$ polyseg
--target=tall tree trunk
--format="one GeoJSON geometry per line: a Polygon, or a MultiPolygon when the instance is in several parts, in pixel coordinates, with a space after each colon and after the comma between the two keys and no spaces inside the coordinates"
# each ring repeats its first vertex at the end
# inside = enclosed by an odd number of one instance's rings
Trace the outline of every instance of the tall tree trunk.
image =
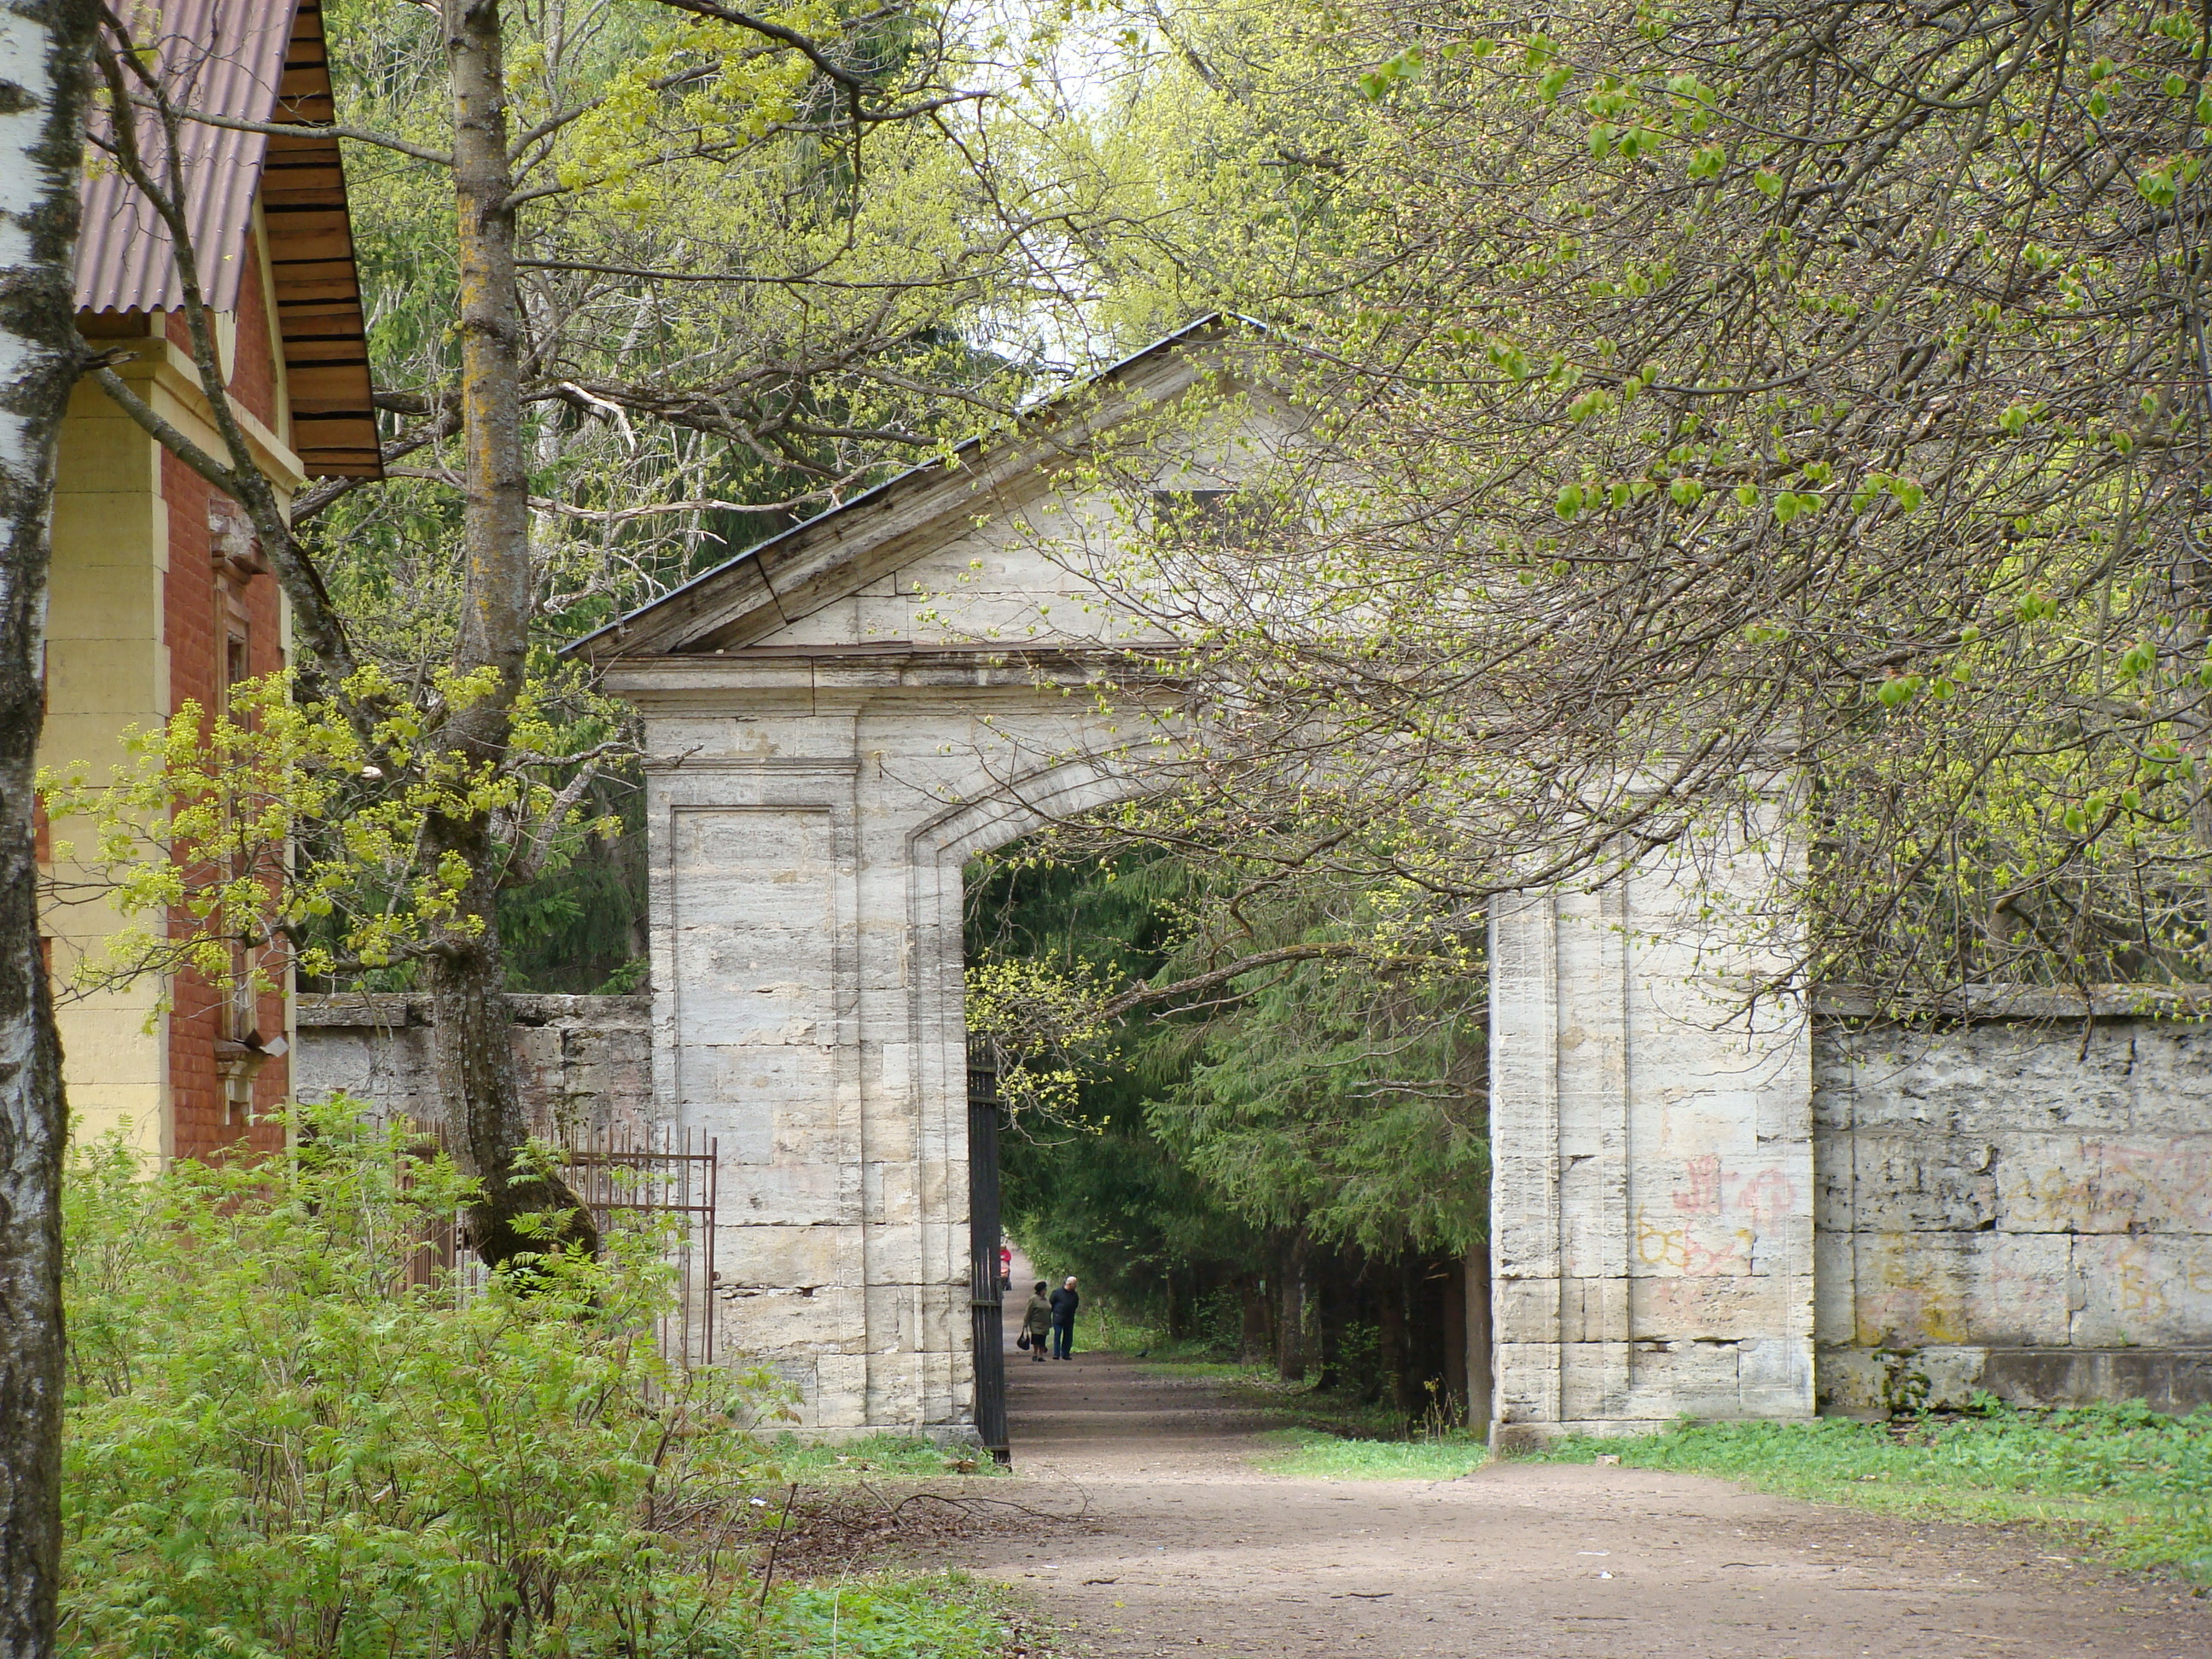
{"type": "Polygon", "coordinates": [[[1407,1264],[1404,1257],[1392,1257],[1370,1270],[1370,1282],[1376,1300],[1379,1364],[1378,1393],[1386,1389],[1395,1410],[1402,1417],[1410,1418],[1418,1413],[1418,1387],[1413,1379],[1408,1325],[1413,1311],[1409,1305],[1407,1264]]]}
{"type": "Polygon", "coordinates": [[[1343,1339],[1347,1321],[1347,1288],[1340,1259],[1331,1254],[1311,1264],[1312,1362],[1316,1372],[1314,1389],[1324,1392],[1336,1389],[1341,1381],[1343,1339]]]}
{"type": "Polygon", "coordinates": [[[56,447],[60,423],[82,364],[70,277],[78,226],[82,133],[95,8],[82,0],[9,0],[0,10],[0,107],[14,117],[0,143],[0,1659],[42,1659],[52,1651],[60,1559],[60,1454],[64,1349],[61,1294],[60,1184],[66,1126],[60,1051],[40,942],[33,783],[44,712],[44,654],[56,447]]]}
{"type": "Polygon", "coordinates": [[[1240,1364],[1255,1364],[1269,1351],[1269,1302],[1263,1276],[1256,1273],[1238,1273],[1233,1281],[1239,1301],[1240,1325],[1237,1358],[1240,1364]]]}
{"type": "Polygon", "coordinates": [[[1464,1262],[1449,1260],[1440,1264],[1438,1294],[1431,1299],[1439,1324],[1441,1377],[1447,1413],[1454,1422],[1462,1425],[1468,1421],[1469,1405],[1466,1317],[1467,1300],[1464,1262]]]}
{"type": "Polygon", "coordinates": [[[1278,1304],[1276,1314],[1276,1364],[1279,1377],[1286,1382],[1302,1382],[1306,1376],[1307,1346],[1306,1242],[1303,1232],[1293,1231],[1277,1236],[1274,1278],[1278,1304]]]}
{"type": "MultiPolygon", "coordinates": [[[[445,0],[443,14],[453,94],[464,450],[465,581],[453,667],[461,674],[491,670],[491,691],[450,716],[441,735],[447,747],[471,769],[493,768],[504,760],[527,658],[533,587],[521,397],[524,343],[514,247],[517,210],[509,150],[499,0],[445,0]]],[[[477,1250],[493,1264],[544,1247],[514,1225],[525,1215],[567,1211],[566,1242],[597,1243],[573,1193],[550,1171],[518,1171],[528,1131],[514,1063],[496,909],[498,847],[488,811],[434,817],[428,836],[437,854],[459,855],[473,873],[462,898],[460,926],[448,930],[430,967],[441,1102],[465,1170],[482,1183],[483,1195],[471,1218],[477,1250]]]]}

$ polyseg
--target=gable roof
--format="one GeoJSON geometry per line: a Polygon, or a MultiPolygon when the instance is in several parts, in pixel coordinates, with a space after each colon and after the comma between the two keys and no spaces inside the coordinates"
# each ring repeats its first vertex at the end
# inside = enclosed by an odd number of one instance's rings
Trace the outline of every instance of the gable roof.
{"type": "Polygon", "coordinates": [[[564,647],[562,653],[597,660],[711,652],[747,645],[783,625],[860,590],[971,520],[978,500],[995,495],[1049,459],[1135,412],[1134,398],[1172,397],[1200,377],[1188,348],[1264,326],[1231,313],[1209,313],[1036,406],[1019,416],[1021,430],[1037,434],[987,446],[974,437],[956,447],[957,467],[935,460],[916,465],[765,541],[564,647]],[[1077,392],[1100,394],[1100,401],[1064,434],[1052,429],[1077,392]]]}
{"type": "MultiPolygon", "coordinates": [[[[338,142],[313,131],[281,137],[190,121],[182,137],[187,218],[209,306],[219,313],[235,309],[247,261],[246,236],[259,198],[289,390],[294,449],[311,476],[381,477],[362,303],[338,142]]],[[[320,0],[161,0],[131,14],[140,39],[152,46],[163,79],[187,108],[260,123],[328,125],[335,116],[320,0]]],[[[179,309],[185,301],[167,228],[128,179],[95,152],[82,185],[82,229],[74,265],[79,311],[148,313],[179,309]]]]}

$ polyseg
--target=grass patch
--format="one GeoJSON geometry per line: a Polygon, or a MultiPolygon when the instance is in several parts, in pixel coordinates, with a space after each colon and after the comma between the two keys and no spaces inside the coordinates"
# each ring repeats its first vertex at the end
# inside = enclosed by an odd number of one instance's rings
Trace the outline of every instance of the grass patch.
{"type": "Polygon", "coordinates": [[[1483,1442],[1469,1436],[1454,1435],[1434,1438],[1387,1440],[1346,1438],[1309,1429],[1273,1431],[1265,1437],[1282,1449],[1260,1461],[1260,1467],[1267,1473],[1299,1477],[1338,1480],[1441,1480],[1456,1479],[1486,1462],[1489,1452],[1483,1442]]]}
{"type": "Polygon", "coordinates": [[[762,1656],[851,1655],[864,1659],[995,1659],[1019,1643],[1024,1621],[1004,1591],[957,1573],[928,1575],[877,1575],[793,1586],[770,1595],[755,1649],[762,1656]]]}
{"type": "Polygon", "coordinates": [[[948,1449],[926,1438],[884,1433],[843,1442],[807,1442],[787,1432],[772,1442],[773,1468],[763,1473],[763,1485],[784,1481],[811,1487],[834,1486],[844,1481],[899,1477],[921,1479],[957,1474],[1004,1476],[1012,1472],[974,1450],[948,1449]]]}
{"type": "Polygon", "coordinates": [[[1907,1516],[2034,1524],[2132,1567],[2173,1567],[2198,1585],[2212,1584],[2212,1409],[2174,1419],[2136,1404],[2026,1413],[1990,1401],[1973,1415],[1872,1424],[1832,1419],[1808,1424],[1734,1423],[1684,1426],[1661,1436],[1619,1439],[1568,1438],[1528,1455],[1541,1461],[1589,1462],[1603,1453],[1629,1466],[1669,1469],[1735,1480],[1763,1491],[1907,1516]]]}

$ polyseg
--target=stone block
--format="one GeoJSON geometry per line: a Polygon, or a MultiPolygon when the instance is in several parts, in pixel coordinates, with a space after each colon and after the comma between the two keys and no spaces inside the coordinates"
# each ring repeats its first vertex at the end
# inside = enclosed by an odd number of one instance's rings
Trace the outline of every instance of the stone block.
{"type": "Polygon", "coordinates": [[[1529,1341],[1549,1344],[1559,1340],[1562,1304],[1562,1285],[1557,1278],[1498,1278],[1493,1284],[1493,1317],[1500,1341],[1529,1341]]]}
{"type": "Polygon", "coordinates": [[[1998,1206],[1997,1147],[1986,1141],[1893,1127],[1879,1131],[1863,1131],[1852,1137],[1853,1231],[1881,1232],[1972,1232],[1994,1226],[1998,1206]]]}
{"type": "MultiPolygon", "coordinates": [[[[823,1353],[817,1360],[817,1392],[813,1424],[824,1428],[859,1428],[870,1425],[866,1355],[859,1352],[823,1353]]],[[[894,1425],[918,1425],[919,1413],[908,1413],[890,1419],[894,1425]]]]}
{"type": "Polygon", "coordinates": [[[1740,1407],[1745,1415],[1756,1418],[1786,1418],[1810,1416],[1815,1409],[1814,1353],[1811,1342],[1783,1335],[1763,1334],[1744,1338],[1737,1346],[1737,1376],[1740,1407]]]}
{"type": "Polygon", "coordinates": [[[1495,1346],[1494,1416],[1498,1421],[1509,1424],[1558,1421],[1561,1352],[1556,1342],[1532,1342],[1500,1340],[1495,1346]]]}
{"type": "Polygon", "coordinates": [[[1709,1278],[1645,1276],[1632,1281],[1631,1333],[1638,1342],[1708,1340],[1735,1341],[1787,1331],[1790,1326],[1789,1303],[1794,1287],[1791,1280],[1774,1276],[1709,1278]]]}
{"type": "Polygon", "coordinates": [[[1737,1345],[1734,1340],[1680,1340],[1636,1344],[1633,1359],[1633,1388],[1625,1415],[1665,1418],[1686,1414],[1702,1417],[1730,1418],[1741,1415],[1737,1345]]]}
{"type": "Polygon", "coordinates": [[[2140,1022],[2135,1036],[2130,1131],[2138,1135],[2204,1135],[2212,1132],[2212,1027],[2140,1022]]]}
{"type": "Polygon", "coordinates": [[[2201,1346],[2212,1328],[2212,1237],[2154,1235],[2083,1237],[2074,1241],[2074,1265],[2081,1304],[2072,1321],[2069,1339],[2075,1346],[2108,1348],[2201,1346]]]}
{"type": "Polygon", "coordinates": [[[814,1047],[718,1047],[697,1052],[712,1064],[700,1066],[712,1079],[708,1091],[702,1091],[702,1103],[716,1101],[748,1116],[765,1115],[777,1128],[776,1155],[804,1154],[806,1149],[784,1138],[812,1128],[832,1129],[836,1118],[836,1056],[832,1050],[814,1047]]]}
{"type": "Polygon", "coordinates": [[[2077,1407],[2100,1401],[2142,1401],[2153,1410],[2180,1416],[2212,1405],[2212,1346],[2187,1346],[2162,1349],[1994,1348],[1988,1352],[1979,1382],[1990,1392],[2017,1405],[2048,1407],[2077,1407]]]}
{"type": "Polygon", "coordinates": [[[857,1224],[860,1213],[848,1169],[834,1161],[806,1165],[731,1164],[726,1158],[720,1173],[720,1212],[727,1224],[759,1224],[793,1227],[857,1224]]]}
{"type": "Polygon", "coordinates": [[[1628,1413],[1632,1396],[1632,1350],[1627,1340],[1587,1340],[1562,1344],[1560,1350],[1560,1417],[1569,1421],[1614,1419],[1628,1413]]]}
{"type": "Polygon", "coordinates": [[[2009,1231],[2118,1233],[2151,1230],[2200,1232],[2212,1225],[2212,1135],[2142,1138],[2126,1136],[2020,1135],[2006,1142],[2000,1173],[2003,1228],[2009,1231]]]}
{"type": "Polygon", "coordinates": [[[1825,1346],[1849,1345],[1856,1335],[1855,1238],[1847,1231],[1823,1231],[1815,1238],[1814,1327],[1818,1340],[1825,1346]]]}
{"type": "Polygon", "coordinates": [[[764,1286],[737,1287],[726,1285],[718,1288],[719,1320],[716,1351],[734,1365],[743,1359],[773,1358],[801,1352],[817,1353],[839,1348],[856,1341],[863,1321],[853,1294],[796,1288],[764,1286]]]}
{"type": "Polygon", "coordinates": [[[756,1290],[797,1290],[808,1296],[839,1286],[858,1287],[866,1285],[862,1230],[856,1226],[784,1226],[730,1220],[727,1205],[718,1225],[717,1269],[722,1287],[732,1292],[756,1290]]]}
{"type": "Polygon", "coordinates": [[[1972,1267],[1966,1241],[1950,1235],[1862,1232],[1856,1236],[1854,1345],[1869,1347],[1914,1347],[1965,1340],[1971,1333],[1966,1308],[1972,1267]]]}
{"type": "Polygon", "coordinates": [[[1631,1282],[1625,1277],[1608,1278],[1568,1278],[1559,1282],[1560,1340],[1569,1343],[1585,1344],[1628,1340],[1631,1329],[1631,1282]]]}
{"type": "Polygon", "coordinates": [[[2069,1247],[2063,1238],[1995,1234],[1860,1234],[1855,1253],[1856,1346],[1909,1348],[2001,1341],[2063,1340],[2069,1317],[2069,1247]]]}
{"type": "Polygon", "coordinates": [[[1494,1248],[1499,1268],[1525,1274],[1556,1274],[1559,1268],[1558,1219],[1553,1198],[1553,1155],[1547,1151],[1499,1154],[1493,1167],[1492,1210],[1494,1248]]]}
{"type": "Polygon", "coordinates": [[[1881,1351],[1824,1343],[1817,1351],[1817,1409],[1823,1414],[1873,1419],[1889,1416],[1887,1389],[1892,1369],[1881,1351]]]}

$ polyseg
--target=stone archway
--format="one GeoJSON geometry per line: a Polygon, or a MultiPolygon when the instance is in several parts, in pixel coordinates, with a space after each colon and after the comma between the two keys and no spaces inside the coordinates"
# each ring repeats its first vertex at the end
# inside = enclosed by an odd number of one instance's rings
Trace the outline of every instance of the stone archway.
{"type": "MultiPolygon", "coordinates": [[[[1034,548],[1111,520],[1099,502],[1054,491],[1048,463],[1094,431],[1196,385],[1218,324],[1203,322],[1101,375],[1083,416],[1044,444],[967,451],[960,469],[921,468],[767,543],[580,645],[642,714],[647,739],[657,1111],[719,1138],[723,1158],[714,1292],[720,1352],[752,1353],[787,1381],[811,1430],[957,1431],[972,1421],[960,867],[969,855],[1145,787],[1117,719],[1073,690],[1121,647],[1110,596],[1034,548]]],[[[1735,964],[1697,933],[1673,866],[1657,865],[1601,892],[1528,895],[1492,917],[1494,1413],[1501,1437],[1711,1416],[1808,1417],[1813,1409],[1813,1189],[1808,1045],[1796,1025],[1728,1030],[1711,988],[1735,964]]],[[[1729,849],[1695,848],[1708,878],[1729,849]]]]}

